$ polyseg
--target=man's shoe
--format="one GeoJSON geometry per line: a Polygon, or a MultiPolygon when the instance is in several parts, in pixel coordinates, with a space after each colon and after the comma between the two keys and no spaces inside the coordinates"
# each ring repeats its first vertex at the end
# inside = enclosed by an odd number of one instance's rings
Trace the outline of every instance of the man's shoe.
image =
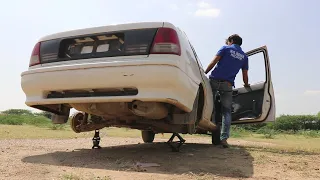
{"type": "Polygon", "coordinates": [[[229,148],[229,144],[228,144],[226,139],[222,139],[224,140],[221,140],[221,144],[223,148],[229,148]]]}

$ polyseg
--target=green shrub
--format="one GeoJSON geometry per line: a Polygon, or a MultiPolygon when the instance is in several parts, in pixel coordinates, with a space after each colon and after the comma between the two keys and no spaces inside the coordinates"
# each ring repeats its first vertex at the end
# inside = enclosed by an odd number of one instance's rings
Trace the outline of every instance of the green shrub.
{"type": "Polygon", "coordinates": [[[301,130],[300,132],[299,130],[297,134],[302,135],[306,137],[309,137],[316,138],[320,137],[320,131],[310,130],[301,130]]]}
{"type": "Polygon", "coordinates": [[[47,118],[43,116],[37,116],[35,117],[25,117],[25,124],[39,126],[39,127],[43,127],[47,126],[51,124],[51,121],[47,118]]]}
{"type": "Polygon", "coordinates": [[[236,127],[242,128],[249,131],[253,131],[254,132],[263,127],[266,126],[266,123],[257,123],[255,124],[248,124],[236,125],[236,127]]]}
{"type": "Polygon", "coordinates": [[[43,116],[49,119],[51,119],[52,115],[52,113],[44,111],[38,113],[34,113],[34,115],[39,116],[43,116]]]}
{"type": "Polygon", "coordinates": [[[236,138],[237,137],[243,137],[248,135],[249,134],[250,134],[247,130],[240,126],[231,126],[231,136],[236,138]]]}
{"type": "Polygon", "coordinates": [[[261,128],[255,133],[262,134],[264,135],[264,138],[271,139],[273,139],[275,136],[276,135],[279,133],[271,127],[265,126],[261,128]]]}
{"type": "Polygon", "coordinates": [[[20,109],[11,109],[1,112],[2,114],[9,115],[33,115],[33,114],[30,110],[20,109]]]}
{"type": "Polygon", "coordinates": [[[293,130],[295,131],[300,129],[301,127],[301,123],[297,120],[299,119],[292,117],[294,116],[287,115],[283,115],[281,116],[276,119],[276,124],[275,122],[274,128],[278,130],[293,130]]]}
{"type": "Polygon", "coordinates": [[[25,124],[39,126],[46,126],[50,124],[51,124],[50,120],[47,118],[43,116],[25,115],[13,115],[3,114],[1,115],[0,116],[0,124],[15,125],[21,125],[25,124]]]}
{"type": "Polygon", "coordinates": [[[291,131],[306,130],[308,129],[313,130],[320,130],[319,121],[318,117],[317,116],[309,115],[282,115],[276,119],[276,121],[274,125],[274,129],[277,130],[282,130],[286,131],[293,130],[291,131]]]}
{"type": "Polygon", "coordinates": [[[275,122],[262,123],[252,124],[234,125],[233,127],[235,131],[235,135],[237,136],[239,129],[242,129],[250,132],[254,132],[259,134],[263,134],[265,138],[272,138],[277,134],[281,133],[292,134],[299,134],[310,137],[318,137],[319,132],[320,128],[320,111],[317,116],[311,115],[281,115],[281,116],[277,118],[275,122]]]}
{"type": "Polygon", "coordinates": [[[23,123],[23,122],[20,117],[21,116],[13,115],[7,115],[3,114],[1,115],[0,116],[0,124],[15,125],[22,125],[23,123]]]}

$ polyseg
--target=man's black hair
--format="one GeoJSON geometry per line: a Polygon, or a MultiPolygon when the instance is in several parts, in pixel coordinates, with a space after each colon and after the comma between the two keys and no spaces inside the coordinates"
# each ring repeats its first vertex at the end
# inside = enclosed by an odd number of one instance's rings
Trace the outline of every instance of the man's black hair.
{"type": "Polygon", "coordinates": [[[242,39],[238,34],[234,34],[230,36],[229,36],[227,40],[225,41],[229,42],[233,42],[233,44],[236,44],[240,46],[242,45],[242,39]]]}

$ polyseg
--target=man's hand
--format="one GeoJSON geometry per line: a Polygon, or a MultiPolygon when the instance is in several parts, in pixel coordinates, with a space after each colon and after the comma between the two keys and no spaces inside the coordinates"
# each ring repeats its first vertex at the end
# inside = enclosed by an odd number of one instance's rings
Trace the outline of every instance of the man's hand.
{"type": "Polygon", "coordinates": [[[206,74],[211,71],[211,70],[217,63],[221,58],[221,56],[215,56],[215,58],[213,60],[208,66],[205,72],[205,74],[206,74]]]}

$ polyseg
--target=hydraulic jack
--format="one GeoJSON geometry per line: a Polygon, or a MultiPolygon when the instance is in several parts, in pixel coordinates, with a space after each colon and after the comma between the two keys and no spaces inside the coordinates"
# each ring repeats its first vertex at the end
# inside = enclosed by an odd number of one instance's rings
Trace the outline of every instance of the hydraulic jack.
{"type": "Polygon", "coordinates": [[[93,149],[101,149],[101,148],[100,144],[99,146],[100,140],[99,130],[95,130],[95,134],[92,140],[93,142],[92,150],[93,149]]]}

